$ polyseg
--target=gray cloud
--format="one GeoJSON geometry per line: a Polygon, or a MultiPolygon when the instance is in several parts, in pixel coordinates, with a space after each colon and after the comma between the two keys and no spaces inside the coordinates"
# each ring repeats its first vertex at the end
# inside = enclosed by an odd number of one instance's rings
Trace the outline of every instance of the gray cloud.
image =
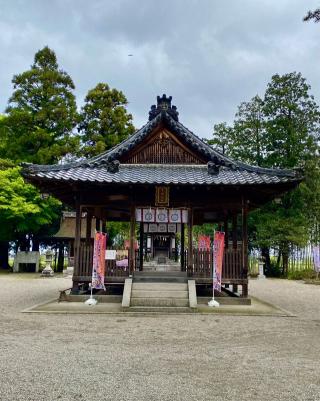
{"type": "Polygon", "coordinates": [[[129,111],[133,114],[135,125],[139,127],[146,122],[149,108],[158,94],[166,93],[172,95],[180,113],[180,120],[201,137],[210,137],[214,123],[232,120],[238,105],[258,93],[263,94],[267,83],[273,74],[300,71],[307,79],[317,100],[320,96],[319,89],[318,58],[320,42],[320,26],[312,23],[303,23],[302,18],[307,10],[318,7],[318,1],[302,2],[298,0],[228,0],[165,0],[161,2],[153,0],[94,0],[90,2],[81,0],[53,0],[49,1],[33,0],[1,0],[0,5],[0,49],[2,57],[0,81],[1,88],[0,107],[3,111],[12,90],[11,83],[12,76],[29,68],[35,52],[46,44],[56,51],[59,63],[74,79],[78,104],[81,105],[86,92],[98,82],[103,81],[123,91],[129,100],[129,111]]]}

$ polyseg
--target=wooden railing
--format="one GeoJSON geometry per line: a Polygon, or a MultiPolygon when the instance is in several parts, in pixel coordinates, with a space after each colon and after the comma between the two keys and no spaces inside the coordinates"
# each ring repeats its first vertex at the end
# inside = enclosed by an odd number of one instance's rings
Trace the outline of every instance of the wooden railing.
{"type": "Polygon", "coordinates": [[[116,260],[106,260],[106,265],[105,276],[108,277],[122,277],[129,276],[129,268],[127,267],[121,267],[116,265],[116,260]]]}
{"type": "Polygon", "coordinates": [[[79,269],[79,276],[87,277],[88,276],[92,276],[92,272],[93,252],[93,243],[91,242],[92,243],[81,242],[80,246],[79,269]]]}
{"type": "MultiPolygon", "coordinates": [[[[212,278],[213,266],[213,251],[201,251],[197,249],[193,249],[193,256],[192,267],[188,262],[188,253],[189,252],[185,251],[184,266],[185,271],[187,271],[189,277],[208,278],[212,278]]],[[[242,249],[225,249],[224,254],[222,270],[222,280],[240,279],[245,278],[243,273],[242,258],[242,249]]]]}
{"type": "Polygon", "coordinates": [[[244,278],[243,262],[242,260],[243,254],[241,249],[227,249],[224,253],[224,257],[222,271],[222,279],[237,279],[246,278],[245,276],[244,278]]]}
{"type": "MultiPolygon", "coordinates": [[[[79,273],[78,275],[82,277],[86,277],[90,278],[92,276],[93,256],[93,243],[81,242],[80,247],[79,269],[79,273]]],[[[117,266],[116,260],[106,260],[105,271],[105,277],[123,277],[129,275],[129,271],[128,267],[117,266]]]]}
{"type": "MultiPolygon", "coordinates": [[[[188,253],[186,250],[185,252],[183,271],[187,271],[188,277],[203,278],[212,278],[213,256],[212,251],[200,251],[197,249],[193,249],[193,261],[192,266],[188,266],[188,253]]],[[[225,249],[224,254],[222,273],[222,279],[227,280],[246,279],[245,275],[243,271],[242,254],[242,249],[225,249]]],[[[82,242],[80,247],[79,270],[79,276],[90,278],[92,275],[93,253],[93,244],[82,242]]],[[[106,264],[105,277],[125,277],[129,275],[129,268],[126,266],[117,266],[116,260],[106,260],[106,264]]],[[[135,269],[139,269],[139,254],[136,250],[135,255],[135,269]]]]}

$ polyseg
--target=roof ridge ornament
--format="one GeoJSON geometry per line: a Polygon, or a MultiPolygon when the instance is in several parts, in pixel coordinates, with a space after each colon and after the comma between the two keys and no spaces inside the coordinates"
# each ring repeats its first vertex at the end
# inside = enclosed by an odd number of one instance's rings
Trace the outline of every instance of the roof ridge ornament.
{"type": "Polygon", "coordinates": [[[167,97],[165,93],[161,96],[163,97],[157,96],[157,105],[152,105],[150,110],[149,113],[149,121],[153,120],[157,115],[163,112],[165,112],[169,114],[175,121],[178,121],[178,116],[179,114],[177,110],[177,106],[171,105],[172,97],[172,96],[167,97]]]}
{"type": "Polygon", "coordinates": [[[211,175],[218,175],[220,170],[220,168],[221,166],[211,161],[210,160],[207,164],[208,174],[211,175]]]}
{"type": "Polygon", "coordinates": [[[119,170],[120,163],[119,160],[114,160],[107,162],[107,171],[111,173],[117,173],[119,170]]]}

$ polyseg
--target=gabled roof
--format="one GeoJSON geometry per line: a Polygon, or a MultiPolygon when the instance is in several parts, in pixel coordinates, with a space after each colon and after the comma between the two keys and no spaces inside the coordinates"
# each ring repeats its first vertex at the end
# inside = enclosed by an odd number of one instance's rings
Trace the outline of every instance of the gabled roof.
{"type": "Polygon", "coordinates": [[[226,185],[231,184],[254,184],[290,182],[301,180],[294,171],[287,170],[263,168],[246,164],[232,159],[224,155],[206,143],[178,121],[178,114],[175,106],[171,106],[171,97],[162,96],[162,98],[158,97],[158,106],[152,106],[148,123],[128,138],[111,149],[95,157],[88,159],[66,164],[45,166],[41,165],[24,165],[24,173],[28,178],[36,177],[48,180],[104,182],[109,183],[146,183],[169,184],[173,183],[226,185]],[[188,165],[148,165],[120,164],[120,160],[144,141],[160,124],[164,125],[192,150],[208,163],[200,166],[188,165]]]}

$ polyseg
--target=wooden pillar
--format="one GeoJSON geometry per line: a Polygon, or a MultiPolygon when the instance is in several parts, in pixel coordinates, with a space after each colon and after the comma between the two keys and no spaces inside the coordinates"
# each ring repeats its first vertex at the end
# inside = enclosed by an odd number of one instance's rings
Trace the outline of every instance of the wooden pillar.
{"type": "Polygon", "coordinates": [[[90,209],[87,211],[86,222],[86,242],[87,244],[90,243],[91,239],[92,223],[92,212],[90,209]]]}
{"type": "Polygon", "coordinates": [[[135,251],[134,247],[135,237],[135,210],[133,205],[131,206],[130,215],[130,236],[129,255],[129,270],[130,274],[133,274],[135,267],[135,251]]]}
{"type": "Polygon", "coordinates": [[[237,249],[237,214],[235,211],[232,216],[232,239],[233,249],[237,249]]]}
{"type": "Polygon", "coordinates": [[[139,235],[140,233],[139,243],[140,241],[139,248],[139,257],[140,261],[139,270],[142,271],[143,269],[143,264],[144,246],[144,225],[141,221],[140,223],[140,228],[139,235]]]}
{"type": "Polygon", "coordinates": [[[101,231],[104,233],[106,233],[106,220],[104,217],[102,220],[102,226],[101,231]]]}
{"type": "Polygon", "coordinates": [[[224,221],[224,225],[225,241],[225,248],[228,249],[228,239],[229,235],[228,228],[228,216],[226,213],[224,221]]]}
{"type": "Polygon", "coordinates": [[[72,292],[78,292],[79,288],[78,287],[78,279],[74,278],[79,276],[80,274],[80,260],[81,256],[80,252],[81,236],[81,206],[80,201],[78,198],[76,201],[76,212],[75,231],[74,252],[74,264],[73,281],[72,292]]]}
{"type": "Polygon", "coordinates": [[[100,233],[101,228],[100,217],[99,219],[96,215],[96,231],[99,231],[100,233]]]}
{"type": "Polygon", "coordinates": [[[181,253],[180,257],[181,267],[181,271],[184,271],[184,267],[185,253],[185,227],[184,223],[181,223],[181,253]]]}
{"type": "Polygon", "coordinates": [[[192,237],[193,219],[193,215],[191,207],[189,210],[188,229],[188,274],[190,274],[193,270],[193,250],[192,237]]]}
{"type": "MultiPolygon", "coordinates": [[[[232,217],[232,247],[235,251],[237,248],[237,213],[235,212],[233,212],[232,217]]],[[[237,284],[233,284],[233,291],[234,293],[238,292],[238,286],[237,284]]]]}
{"type": "MultiPolygon", "coordinates": [[[[247,221],[248,209],[248,205],[247,201],[244,197],[242,200],[242,260],[243,274],[243,278],[247,280],[248,278],[248,228],[247,221]]],[[[248,285],[247,283],[242,285],[242,297],[247,297],[248,295],[248,285]]]]}

